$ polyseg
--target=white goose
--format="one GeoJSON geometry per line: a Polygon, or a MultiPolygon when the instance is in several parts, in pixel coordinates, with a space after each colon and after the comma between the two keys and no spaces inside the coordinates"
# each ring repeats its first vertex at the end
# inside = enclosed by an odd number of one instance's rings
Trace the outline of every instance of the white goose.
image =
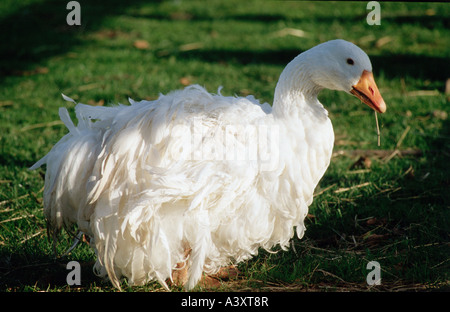
{"type": "Polygon", "coordinates": [[[248,259],[257,254],[259,247],[269,250],[278,244],[285,250],[295,231],[300,239],[305,234],[304,218],[313,199],[313,191],[329,165],[334,141],[333,130],[327,112],[317,98],[319,91],[324,88],[352,93],[377,112],[385,113],[386,107],[373,78],[371,64],[367,55],[355,45],[343,40],[334,40],[319,45],[299,55],[286,66],[276,87],[273,106],[261,104],[252,97],[227,97],[208,93],[201,86],[193,86],[161,96],[155,101],[131,101],[131,106],[95,107],[79,104],[75,108],[78,125],[73,124],[65,108],[60,108],[60,117],[70,131],[31,170],[47,164],[44,197],[44,208],[50,231],[56,237],[62,227],[69,229],[76,228],[90,237],[90,243],[98,255],[93,271],[107,277],[120,289],[120,278],[126,277],[130,285],[141,285],[155,278],[168,290],[166,282],[172,279],[172,272],[182,266],[188,267],[188,278],[185,289],[193,289],[204,273],[213,274],[222,267],[248,259]]]}

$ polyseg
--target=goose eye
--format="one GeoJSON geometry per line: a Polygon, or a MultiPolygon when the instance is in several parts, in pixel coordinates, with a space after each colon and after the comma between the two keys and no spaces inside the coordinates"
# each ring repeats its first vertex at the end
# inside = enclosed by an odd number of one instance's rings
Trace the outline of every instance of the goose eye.
{"type": "Polygon", "coordinates": [[[354,65],[354,63],[353,59],[349,58],[347,60],[347,64],[352,65],[354,65]]]}

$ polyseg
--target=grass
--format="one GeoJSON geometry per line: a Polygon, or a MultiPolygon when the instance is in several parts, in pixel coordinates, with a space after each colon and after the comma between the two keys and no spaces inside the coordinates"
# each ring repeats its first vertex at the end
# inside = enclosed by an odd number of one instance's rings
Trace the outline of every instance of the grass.
{"type": "MultiPolygon", "coordinates": [[[[352,2],[336,4],[326,2],[252,1],[177,1],[152,2],[133,0],[125,1],[111,0],[104,6],[81,0],[82,25],[69,27],[65,22],[67,1],[46,0],[8,1],[0,3],[0,27],[9,31],[1,31],[0,62],[0,291],[116,291],[110,284],[96,278],[90,270],[95,257],[85,243],[66,257],[54,258],[52,243],[48,240],[42,209],[43,169],[30,172],[27,168],[44,155],[66,132],[58,118],[58,107],[63,106],[73,109],[73,105],[62,100],[61,92],[83,103],[110,105],[118,102],[126,103],[128,98],[151,99],[190,83],[199,83],[214,92],[222,85],[224,95],[252,95],[270,103],[278,77],[285,65],[298,53],[326,40],[341,38],[355,42],[369,54],[373,63],[375,78],[388,107],[387,113],[379,116],[381,131],[381,146],[377,147],[374,114],[350,95],[329,91],[321,92],[320,99],[330,112],[336,135],[335,154],[329,169],[319,185],[309,215],[305,237],[301,240],[294,238],[290,251],[273,254],[262,252],[255,258],[239,266],[242,276],[236,280],[225,282],[219,290],[276,291],[348,291],[449,290],[449,173],[450,131],[448,118],[449,95],[444,92],[450,69],[450,6],[445,3],[381,3],[381,26],[369,26],[366,22],[366,2],[352,2]],[[82,263],[82,287],[69,287],[66,283],[66,264],[70,259],[82,263]],[[377,261],[381,264],[382,284],[368,287],[366,281],[368,261],[377,261]],[[307,36],[286,35],[286,29],[302,29],[307,36]]],[[[140,287],[130,287],[124,282],[125,291],[161,291],[161,287],[155,283],[140,287]]],[[[67,236],[56,246],[60,255],[71,245],[67,236]]]]}

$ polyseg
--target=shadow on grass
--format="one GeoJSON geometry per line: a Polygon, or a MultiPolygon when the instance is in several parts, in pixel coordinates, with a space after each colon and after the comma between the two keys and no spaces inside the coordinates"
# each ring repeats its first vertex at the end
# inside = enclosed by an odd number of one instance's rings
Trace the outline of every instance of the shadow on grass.
{"type": "MultiPolygon", "coordinates": [[[[231,21],[258,22],[274,23],[286,21],[294,23],[300,23],[309,22],[313,24],[321,23],[326,24],[338,23],[342,25],[358,23],[365,20],[367,16],[367,11],[364,6],[359,6],[359,12],[352,12],[352,15],[337,16],[326,11],[320,13],[316,12],[308,16],[296,17],[288,16],[277,13],[272,14],[268,13],[253,14],[249,13],[237,14],[221,15],[221,12],[214,12],[218,15],[209,15],[205,12],[201,15],[195,13],[185,12],[173,12],[165,13],[161,12],[147,13],[130,13],[132,17],[142,18],[165,21],[178,20],[201,21],[199,22],[216,20],[231,21]]],[[[411,13],[408,15],[401,15],[383,16],[383,23],[410,24],[421,26],[423,28],[434,29],[438,27],[450,27],[450,23],[448,17],[445,12],[434,12],[434,15],[425,15],[422,9],[416,13],[411,13]]],[[[311,6],[309,2],[306,6],[311,6]]],[[[389,13],[395,14],[394,11],[389,13]]]]}
{"type": "MultiPolygon", "coordinates": [[[[45,238],[38,240],[32,240],[22,243],[20,247],[10,248],[4,247],[0,248],[0,292],[7,291],[36,291],[56,289],[63,289],[68,286],[66,279],[71,270],[66,268],[67,264],[73,260],[80,262],[81,272],[82,286],[88,287],[92,284],[99,284],[103,281],[93,274],[92,268],[95,261],[92,256],[86,255],[80,256],[72,255],[60,257],[55,257],[48,247],[53,245],[45,238]]],[[[82,247],[87,249],[87,246],[82,247]]]]}
{"type": "Polygon", "coordinates": [[[1,32],[0,39],[4,44],[0,45],[0,78],[11,75],[22,75],[24,70],[34,70],[34,66],[49,57],[70,51],[71,47],[83,43],[79,37],[80,33],[94,31],[99,28],[106,17],[122,14],[127,7],[147,3],[145,0],[130,0],[126,1],[112,0],[105,3],[96,1],[83,1],[81,5],[81,26],[69,26],[66,21],[67,14],[71,12],[65,8],[69,1],[61,0],[49,0],[31,4],[19,9],[0,20],[0,26],[1,32]]]}
{"type": "Polygon", "coordinates": [[[24,255],[12,254],[4,255],[0,254],[2,268],[0,270],[0,291],[32,291],[33,289],[44,290],[48,288],[63,287],[67,285],[66,280],[67,275],[70,271],[66,269],[66,265],[69,261],[56,260],[52,257],[48,257],[38,254],[30,254],[24,255]],[[32,262],[28,262],[29,257],[33,259],[32,262]]]}
{"type": "MultiPolygon", "coordinates": [[[[450,64],[447,58],[443,57],[433,57],[421,55],[394,54],[396,55],[369,55],[375,72],[384,72],[385,76],[391,79],[407,77],[440,81],[442,86],[441,92],[444,92],[445,82],[450,71],[450,64]]],[[[303,51],[294,49],[251,51],[253,50],[214,50],[203,49],[194,51],[175,53],[179,59],[193,60],[191,59],[214,63],[218,62],[227,63],[227,62],[244,65],[253,64],[273,64],[283,66],[289,63],[295,57],[303,51]]]]}

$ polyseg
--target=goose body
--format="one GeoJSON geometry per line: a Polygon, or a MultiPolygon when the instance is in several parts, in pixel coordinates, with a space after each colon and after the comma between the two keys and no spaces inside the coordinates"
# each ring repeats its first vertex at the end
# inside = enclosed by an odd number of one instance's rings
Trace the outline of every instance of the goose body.
{"type": "Polygon", "coordinates": [[[90,237],[90,244],[96,250],[97,260],[94,269],[99,275],[106,276],[120,289],[120,278],[126,277],[130,285],[140,285],[155,279],[168,289],[167,283],[180,262],[187,267],[189,276],[185,287],[192,290],[204,273],[214,273],[224,266],[246,260],[257,254],[260,247],[269,250],[278,245],[284,250],[295,233],[301,238],[305,230],[304,221],[313,198],[313,192],[330,163],[334,139],[332,124],[325,109],[316,97],[321,89],[328,88],[353,93],[378,112],[385,112],[385,105],[373,80],[370,62],[366,54],[356,46],[343,40],[333,40],[317,46],[301,54],[286,66],[276,87],[273,105],[261,104],[252,97],[228,97],[209,93],[197,84],[162,96],[154,101],[130,101],[131,105],[121,105],[114,107],[94,107],[78,103],[75,108],[78,124],[74,125],[66,109],[61,107],[59,114],[69,131],[32,169],[47,164],[44,195],[44,209],[50,231],[56,236],[61,228],[76,228],[90,237]]]}

